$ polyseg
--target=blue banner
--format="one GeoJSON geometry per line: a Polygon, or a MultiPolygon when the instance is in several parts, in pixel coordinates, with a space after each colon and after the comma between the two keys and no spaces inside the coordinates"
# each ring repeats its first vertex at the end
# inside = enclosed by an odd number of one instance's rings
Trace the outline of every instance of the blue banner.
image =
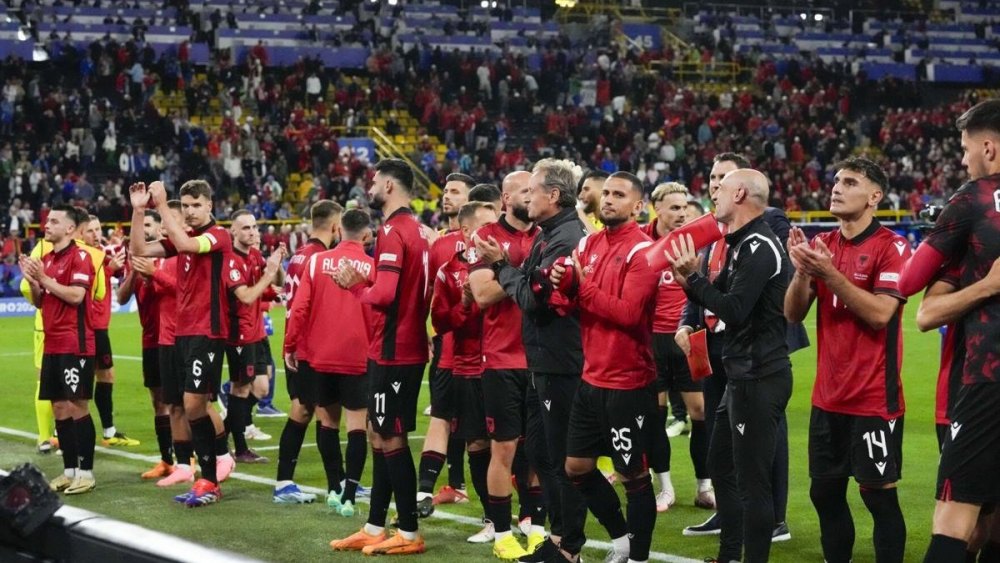
{"type": "MultiPolygon", "coordinates": [[[[34,306],[22,297],[11,297],[9,298],[0,298],[0,318],[7,317],[20,317],[33,316],[36,310],[34,306]]],[[[136,302],[133,296],[125,305],[118,305],[117,300],[112,299],[112,313],[137,313],[137,307],[136,302]]]]}
{"type": "Polygon", "coordinates": [[[651,24],[625,23],[621,28],[623,33],[643,49],[661,50],[662,46],[661,33],[662,31],[660,26],[651,24]]]}
{"type": "Polygon", "coordinates": [[[336,139],[339,145],[340,155],[350,154],[351,152],[360,159],[366,159],[370,162],[376,161],[376,148],[373,139],[365,137],[344,137],[336,139]]]}

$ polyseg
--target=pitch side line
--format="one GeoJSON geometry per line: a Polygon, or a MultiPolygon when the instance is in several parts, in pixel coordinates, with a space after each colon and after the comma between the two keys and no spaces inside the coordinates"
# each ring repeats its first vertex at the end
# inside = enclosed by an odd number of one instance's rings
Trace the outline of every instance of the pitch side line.
{"type": "MultiPolygon", "coordinates": [[[[95,450],[103,454],[149,463],[154,463],[160,460],[159,456],[143,455],[95,445],[95,450]]],[[[431,517],[467,525],[478,530],[483,522],[479,519],[447,512],[437,507],[431,517]]],[[[665,553],[650,551],[649,560],[670,563],[700,563],[700,560],[693,559],[665,553]]],[[[229,478],[247,482],[266,485],[272,488],[277,484],[275,480],[234,471],[229,478]]],[[[37,434],[0,426],[0,434],[37,441],[37,434]]],[[[588,540],[584,547],[606,551],[614,547],[609,542],[594,540],[588,540]]],[[[319,488],[299,485],[301,490],[318,495],[325,495],[329,492],[319,488]]],[[[368,499],[358,499],[358,502],[367,504],[368,499]]]]}

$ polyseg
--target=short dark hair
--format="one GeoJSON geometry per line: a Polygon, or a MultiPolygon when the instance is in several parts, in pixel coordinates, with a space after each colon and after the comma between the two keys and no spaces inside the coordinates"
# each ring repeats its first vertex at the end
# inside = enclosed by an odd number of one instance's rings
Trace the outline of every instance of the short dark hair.
{"type": "Polygon", "coordinates": [[[153,219],[157,223],[161,223],[162,219],[160,215],[156,210],[150,209],[146,209],[144,212],[144,217],[149,217],[153,219]]]}
{"type": "Polygon", "coordinates": [[[630,172],[620,171],[609,175],[607,179],[623,179],[628,181],[636,192],[641,196],[644,192],[643,184],[640,179],[630,172]]]}
{"type": "Polygon", "coordinates": [[[180,197],[185,195],[197,198],[203,197],[212,202],[212,189],[209,183],[203,180],[189,180],[182,185],[179,192],[180,197]]]}
{"type": "Polygon", "coordinates": [[[70,212],[67,212],[72,214],[74,224],[79,225],[89,222],[90,215],[88,211],[81,207],[76,206],[72,206],[70,212]]]}
{"type": "Polygon", "coordinates": [[[168,200],[167,203],[168,208],[177,211],[181,211],[183,208],[181,202],[178,200],[168,200]]]}
{"type": "Polygon", "coordinates": [[[338,203],[332,200],[324,199],[313,204],[310,209],[310,216],[313,228],[323,228],[328,226],[332,222],[334,218],[343,214],[343,207],[338,203]]]}
{"type": "Polygon", "coordinates": [[[586,181],[593,179],[602,179],[606,180],[611,175],[604,170],[600,169],[594,169],[586,172],[581,179],[578,184],[577,189],[577,193],[581,192],[586,181]]]}
{"type": "Polygon", "coordinates": [[[496,212],[497,210],[492,202],[473,201],[463,205],[460,209],[457,217],[460,224],[465,222],[475,217],[475,216],[480,209],[488,209],[496,212]]]}
{"type": "Polygon", "coordinates": [[[704,215],[705,211],[704,207],[701,203],[696,200],[689,200],[687,203],[688,206],[693,206],[698,210],[700,215],[704,215]]]}
{"type": "Polygon", "coordinates": [[[352,209],[343,213],[341,220],[341,229],[346,233],[353,236],[357,235],[370,227],[371,219],[369,215],[366,211],[359,209],[352,209]]]}
{"type": "Polygon", "coordinates": [[[889,188],[889,181],[886,172],[875,162],[867,158],[859,156],[851,156],[835,165],[836,170],[846,170],[858,173],[874,183],[884,192],[887,192],[889,188]]]}
{"type": "Polygon", "coordinates": [[[737,168],[741,169],[750,168],[752,163],[743,155],[733,152],[723,152],[716,155],[713,160],[713,163],[726,162],[732,162],[736,164],[737,168]]]}
{"type": "Polygon", "coordinates": [[[79,215],[78,208],[68,205],[63,204],[54,206],[50,209],[50,213],[58,211],[64,213],[71,222],[75,225],[79,225],[79,215]]]}
{"type": "Polygon", "coordinates": [[[407,162],[401,159],[395,158],[381,159],[374,167],[376,173],[381,173],[389,176],[396,180],[406,192],[412,194],[414,179],[413,170],[407,162]]]}
{"type": "Polygon", "coordinates": [[[230,215],[229,220],[234,221],[240,217],[247,215],[254,215],[250,210],[243,208],[245,209],[240,209],[235,211],[230,215]]]}
{"type": "Polygon", "coordinates": [[[445,179],[446,183],[454,181],[460,182],[464,183],[469,190],[473,189],[477,184],[476,180],[472,177],[466,174],[462,173],[452,173],[447,175],[445,179]]]}
{"type": "Polygon", "coordinates": [[[483,183],[477,185],[468,193],[468,202],[479,202],[494,203],[500,201],[502,198],[502,194],[499,188],[492,184],[483,183]]]}
{"type": "Polygon", "coordinates": [[[977,104],[962,114],[956,121],[956,126],[959,131],[964,131],[971,134],[977,133],[983,131],[988,131],[1000,134],[1000,99],[990,99],[977,104]]]}

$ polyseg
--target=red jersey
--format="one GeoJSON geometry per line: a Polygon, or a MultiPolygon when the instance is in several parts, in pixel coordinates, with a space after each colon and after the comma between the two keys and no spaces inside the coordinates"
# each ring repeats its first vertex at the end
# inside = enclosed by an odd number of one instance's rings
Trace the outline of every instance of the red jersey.
{"type": "Polygon", "coordinates": [[[173,346],[175,342],[175,337],[177,317],[177,271],[178,257],[171,257],[162,261],[152,276],[153,288],[157,296],[159,315],[159,331],[157,345],[162,346],[173,346]]]}
{"type": "MultiPolygon", "coordinates": [[[[936,390],[935,413],[936,424],[950,424],[949,406],[956,395],[962,383],[962,374],[965,357],[964,338],[963,334],[964,327],[960,321],[946,326],[942,338],[940,364],[936,390]]],[[[943,272],[936,281],[943,281],[957,288],[959,284],[960,269],[956,265],[943,272]]]]}
{"type": "Polygon", "coordinates": [[[331,276],[343,261],[351,263],[360,272],[371,279],[374,269],[374,260],[365,253],[362,245],[354,241],[343,241],[333,249],[313,254],[301,272],[296,299],[287,322],[284,349],[285,353],[295,352],[297,359],[307,361],[313,369],[325,373],[348,374],[365,374],[367,367],[367,355],[369,340],[364,306],[347,291],[338,286],[331,276]],[[331,330],[330,321],[336,317],[336,330],[331,330]]]}
{"type": "Polygon", "coordinates": [[[369,358],[381,365],[412,365],[426,363],[428,359],[428,343],[426,321],[429,310],[429,245],[418,221],[409,207],[402,207],[389,216],[379,230],[375,246],[376,273],[373,283],[356,285],[350,289],[362,302],[372,307],[372,325],[369,358]]]}
{"type": "Polygon", "coordinates": [[[223,272],[232,251],[232,240],[229,232],[213,220],[206,225],[187,234],[205,241],[210,245],[205,253],[178,253],[172,242],[168,239],[161,241],[167,257],[178,256],[177,273],[177,303],[176,336],[203,336],[213,339],[226,339],[228,335],[228,305],[226,297],[227,285],[223,272]]]}
{"type": "MultiPolygon", "coordinates": [[[[153,281],[133,272],[133,289],[136,300],[142,332],[142,349],[150,349],[158,347],[159,331],[159,317],[160,313],[159,302],[159,296],[155,290],[153,281]]],[[[162,260],[154,258],[153,265],[158,269],[162,260]]]]}
{"type": "MultiPolygon", "coordinates": [[[[676,332],[682,318],[687,299],[686,294],[683,289],[674,279],[672,269],[668,267],[660,274],[656,299],[656,307],[652,325],[654,334],[671,334],[676,332]]],[[[653,241],[660,238],[656,229],[657,221],[655,220],[640,229],[653,241]]]]}
{"type": "MultiPolygon", "coordinates": [[[[887,420],[903,415],[905,408],[900,374],[902,355],[901,305],[885,328],[876,330],[864,323],[821,281],[816,281],[818,356],[817,374],[812,397],[813,405],[829,412],[860,416],[878,416],[887,420]]],[[[856,286],[871,293],[889,295],[906,302],[898,290],[898,282],[903,266],[911,253],[908,241],[882,226],[873,218],[872,224],[853,239],[844,238],[839,229],[816,236],[832,251],[835,268],[856,286]]]]}
{"type": "Polygon", "coordinates": [[[306,243],[297,249],[295,253],[289,261],[285,277],[284,289],[286,296],[286,320],[290,315],[294,297],[300,284],[301,278],[310,259],[314,254],[328,250],[327,247],[321,240],[314,238],[309,238],[306,243]]]}
{"type": "Polygon", "coordinates": [[[482,374],[482,356],[483,352],[482,337],[482,312],[474,301],[465,306],[462,302],[464,292],[463,287],[468,281],[469,266],[463,252],[458,252],[438,270],[435,281],[431,310],[431,317],[434,330],[452,340],[454,349],[453,375],[461,377],[476,377],[482,374]]]}
{"type": "Polygon", "coordinates": [[[95,275],[94,266],[87,252],[71,241],[67,247],[58,252],[50,252],[41,258],[45,274],[64,286],[82,287],[86,290],[84,300],[77,305],[72,305],[43,289],[40,305],[44,334],[44,354],[68,354],[80,356],[95,356],[95,345],[91,314],[92,300],[91,288],[95,275]]]}
{"type": "MultiPolygon", "coordinates": [[[[522,338],[522,312],[514,301],[508,297],[484,310],[483,333],[483,369],[501,370],[512,369],[527,370],[527,360],[522,338]]],[[[477,232],[477,236],[487,240],[490,236],[497,240],[508,254],[508,262],[517,268],[527,258],[539,229],[535,225],[523,233],[506,222],[505,216],[501,216],[497,222],[481,227],[477,232]]],[[[474,250],[469,254],[470,272],[482,269],[490,269],[489,265],[477,260],[474,250]]]]}
{"type": "Polygon", "coordinates": [[[642,251],[652,244],[634,221],[613,229],[606,228],[581,239],[575,252],[583,273],[576,300],[580,311],[581,340],[584,353],[583,380],[596,387],[608,389],[630,390],[645,388],[655,379],[655,366],[652,354],[652,337],[649,331],[656,305],[658,272],[651,269],[642,251]]]}
{"type": "Polygon", "coordinates": [[[245,304],[236,297],[235,292],[240,287],[250,287],[257,284],[261,278],[266,263],[261,252],[255,248],[249,248],[245,254],[234,247],[227,262],[225,277],[227,281],[229,307],[229,332],[228,343],[232,345],[240,345],[259,342],[266,337],[262,315],[260,307],[261,298],[256,299],[252,304],[245,304]]]}
{"type": "MultiPolygon", "coordinates": [[[[461,230],[454,230],[441,235],[431,246],[430,253],[430,273],[435,275],[443,265],[451,260],[456,253],[464,251],[466,246],[461,230]]],[[[442,337],[440,357],[437,366],[442,369],[452,369],[454,365],[454,336],[446,332],[442,337]]]]}

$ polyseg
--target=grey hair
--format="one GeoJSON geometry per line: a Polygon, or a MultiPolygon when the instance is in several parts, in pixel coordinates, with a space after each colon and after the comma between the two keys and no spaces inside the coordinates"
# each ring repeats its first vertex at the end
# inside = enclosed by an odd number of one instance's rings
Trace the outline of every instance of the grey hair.
{"type": "Polygon", "coordinates": [[[542,182],[546,187],[559,190],[558,206],[562,208],[568,208],[575,207],[577,202],[577,186],[582,173],[582,168],[568,160],[547,158],[539,161],[534,165],[532,172],[542,174],[542,182]]]}

